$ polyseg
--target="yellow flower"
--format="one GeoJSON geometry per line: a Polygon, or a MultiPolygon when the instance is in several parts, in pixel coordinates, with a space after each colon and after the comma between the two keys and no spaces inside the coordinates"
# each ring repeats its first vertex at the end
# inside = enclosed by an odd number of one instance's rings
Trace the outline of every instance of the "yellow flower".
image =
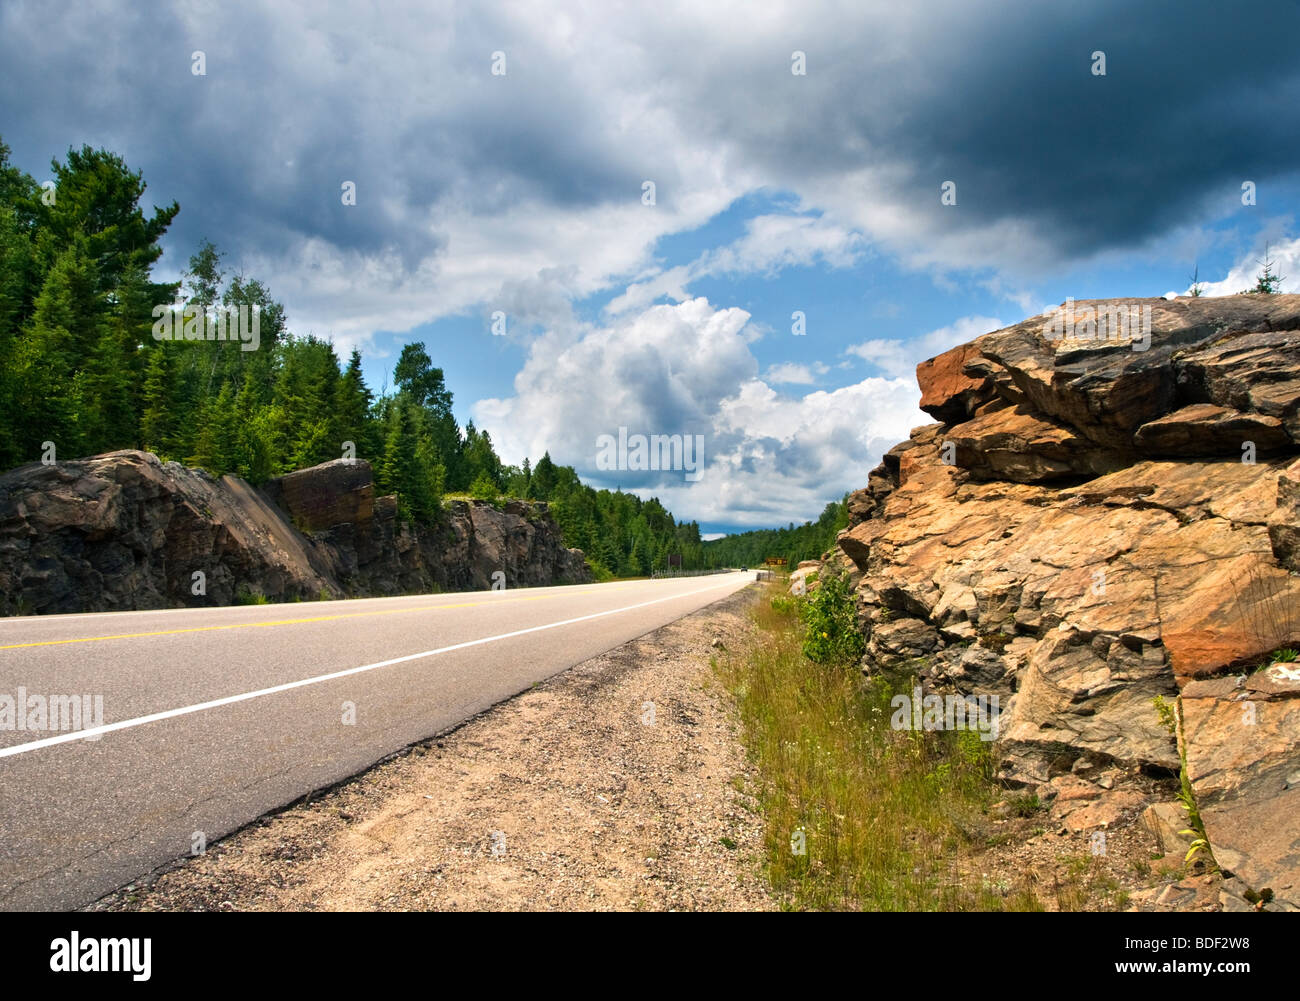
{"type": "Polygon", "coordinates": [[[824,631],[821,634],[823,638],[828,638],[828,633],[824,631]]]}

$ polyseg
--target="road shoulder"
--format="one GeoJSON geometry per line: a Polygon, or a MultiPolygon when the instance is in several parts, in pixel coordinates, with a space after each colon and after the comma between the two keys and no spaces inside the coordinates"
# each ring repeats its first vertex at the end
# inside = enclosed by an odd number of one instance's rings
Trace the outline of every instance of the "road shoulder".
{"type": "Polygon", "coordinates": [[[746,613],[756,594],[751,587],[556,676],[433,739],[422,742],[325,792],[263,818],[208,847],[204,855],[178,861],[99,900],[89,910],[755,910],[776,906],[759,873],[764,827],[752,795],[757,776],[746,761],[732,702],[709,668],[715,641],[731,646],[753,627],[746,613]]]}

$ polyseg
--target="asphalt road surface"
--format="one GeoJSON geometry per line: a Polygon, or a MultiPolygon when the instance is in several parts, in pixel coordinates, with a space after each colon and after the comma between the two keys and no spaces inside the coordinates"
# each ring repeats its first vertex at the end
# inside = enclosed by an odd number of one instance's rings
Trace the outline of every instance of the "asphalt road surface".
{"type": "Polygon", "coordinates": [[[0,910],[40,910],[77,908],[174,858],[191,853],[200,836],[207,844],[277,807],[358,772],[393,751],[442,731],[533,684],[729,595],[753,579],[752,572],[721,575],[577,586],[329,602],[0,619],[0,910]],[[78,731],[59,731],[71,702],[56,697],[73,696],[90,711],[78,731]],[[16,701],[23,688],[28,711],[6,714],[4,695],[16,701]],[[48,718],[42,722],[34,695],[46,700],[48,718]],[[94,709],[102,697],[102,726],[94,709]]]}

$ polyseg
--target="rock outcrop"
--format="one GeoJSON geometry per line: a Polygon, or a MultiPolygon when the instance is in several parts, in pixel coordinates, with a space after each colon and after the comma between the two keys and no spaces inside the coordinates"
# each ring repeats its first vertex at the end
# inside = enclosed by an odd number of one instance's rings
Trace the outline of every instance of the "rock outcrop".
{"type": "Polygon", "coordinates": [[[366,596],[489,588],[499,571],[508,587],[587,581],[590,575],[581,552],[565,548],[545,504],[508,502],[502,511],[485,502],[451,502],[440,525],[416,528],[398,517],[396,498],[375,495],[370,466],[363,460],[339,460],[287,475],[258,491],[234,475],[218,479],[140,451],[120,451],[84,460],[22,466],[0,477],[0,614],[60,613],[230,604],[249,594],[284,600],[366,596]]]}
{"type": "Polygon", "coordinates": [[[1248,888],[1269,880],[1277,908],[1300,908],[1300,715],[1300,685],[1262,683],[1253,671],[1277,650],[1300,645],[1300,294],[1139,300],[1138,325],[1096,325],[1130,303],[1107,300],[1074,303],[1075,326],[1037,317],[978,338],[917,366],[923,409],[937,419],[888,452],[848,504],[850,524],[825,560],[852,575],[867,643],[865,672],[918,672],[928,687],[1001,697],[1001,777],[1012,783],[1053,793],[1069,773],[1112,767],[1175,775],[1183,766],[1177,742],[1160,720],[1152,700],[1182,695],[1187,764],[1211,843],[1224,845],[1223,867],[1248,888]],[[1240,723],[1246,690],[1258,705],[1257,723],[1240,723]]]}

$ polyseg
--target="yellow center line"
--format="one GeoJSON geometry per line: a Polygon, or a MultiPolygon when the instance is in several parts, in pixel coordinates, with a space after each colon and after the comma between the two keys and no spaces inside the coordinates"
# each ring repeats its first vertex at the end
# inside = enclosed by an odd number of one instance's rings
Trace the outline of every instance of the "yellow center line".
{"type": "MultiPolygon", "coordinates": [[[[472,607],[480,605],[547,600],[561,595],[543,595],[526,597],[491,599],[479,601],[419,606],[411,608],[381,610],[277,620],[184,628],[167,630],[20,643],[0,646],[2,650],[160,636],[199,632],[253,628],[264,628],[287,625],[434,610],[472,607]]],[[[581,594],[592,594],[596,591],[588,591],[581,594]]]]}

